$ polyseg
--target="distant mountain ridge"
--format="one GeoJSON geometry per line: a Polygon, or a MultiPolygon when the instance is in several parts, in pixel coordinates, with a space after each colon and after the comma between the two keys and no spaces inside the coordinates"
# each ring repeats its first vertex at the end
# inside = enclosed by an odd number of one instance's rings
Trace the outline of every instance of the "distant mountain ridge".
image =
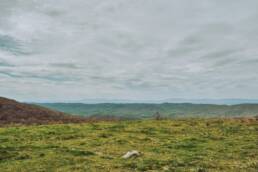
{"type": "Polygon", "coordinates": [[[167,103],[159,104],[137,103],[112,103],[94,104],[72,103],[48,103],[39,105],[43,106],[68,113],[75,114],[85,116],[113,116],[125,118],[148,118],[152,117],[158,111],[162,116],[167,117],[249,117],[258,115],[258,104],[250,104],[228,105],[222,105],[202,104],[180,103],[167,103]]]}
{"type": "Polygon", "coordinates": [[[198,99],[178,98],[158,99],[115,99],[95,98],[87,98],[89,99],[61,100],[57,100],[53,101],[45,100],[25,101],[22,102],[27,102],[32,104],[49,103],[75,103],[94,104],[102,104],[107,103],[122,104],[120,103],[127,104],[142,103],[149,104],[153,104],[172,103],[183,103],[200,104],[204,104],[223,105],[229,105],[248,104],[258,104],[258,99],[250,99],[234,98],[216,99],[202,98],[198,99]]]}
{"type": "Polygon", "coordinates": [[[185,103],[202,104],[207,104],[224,105],[230,105],[247,104],[258,104],[258,99],[168,99],[164,101],[167,101],[169,103],[185,103]]]}
{"type": "Polygon", "coordinates": [[[76,101],[68,102],[66,103],[80,103],[91,104],[110,103],[142,103],[153,104],[172,103],[183,103],[202,104],[209,104],[224,105],[228,105],[247,104],[258,104],[258,99],[192,99],[176,98],[172,98],[170,99],[152,100],[147,100],[149,99],[143,100],[139,100],[121,99],[84,99],[76,101]]]}

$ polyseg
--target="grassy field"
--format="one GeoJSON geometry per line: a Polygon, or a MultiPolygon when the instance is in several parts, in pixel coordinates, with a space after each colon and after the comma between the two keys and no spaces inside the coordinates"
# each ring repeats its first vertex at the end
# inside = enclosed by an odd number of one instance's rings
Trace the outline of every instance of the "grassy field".
{"type": "Polygon", "coordinates": [[[258,121],[249,121],[213,119],[179,119],[177,120],[164,120],[158,121],[150,120],[94,123],[90,124],[77,124],[57,125],[12,127],[0,128],[0,171],[20,172],[55,171],[66,172],[75,171],[102,171],[122,172],[137,171],[194,171],[198,172],[213,171],[243,171],[254,172],[258,171],[258,121]],[[141,156],[136,158],[128,159],[122,159],[121,156],[131,150],[137,150],[141,152],[141,156]]]}

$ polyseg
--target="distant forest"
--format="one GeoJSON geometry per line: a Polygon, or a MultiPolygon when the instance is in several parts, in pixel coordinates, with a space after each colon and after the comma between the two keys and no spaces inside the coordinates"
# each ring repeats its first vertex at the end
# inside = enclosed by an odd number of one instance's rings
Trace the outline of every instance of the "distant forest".
{"type": "Polygon", "coordinates": [[[254,116],[258,116],[258,104],[251,104],[229,105],[221,105],[199,104],[191,104],[185,103],[177,104],[173,103],[155,104],[114,104],[110,103],[102,104],[93,104],[71,103],[46,103],[44,104],[39,104],[39,105],[56,110],[68,113],[73,114],[84,116],[112,116],[122,118],[130,118],[135,119],[148,118],[152,118],[155,114],[159,114],[163,117],[171,117],[175,118],[182,117],[233,117],[254,116]]]}

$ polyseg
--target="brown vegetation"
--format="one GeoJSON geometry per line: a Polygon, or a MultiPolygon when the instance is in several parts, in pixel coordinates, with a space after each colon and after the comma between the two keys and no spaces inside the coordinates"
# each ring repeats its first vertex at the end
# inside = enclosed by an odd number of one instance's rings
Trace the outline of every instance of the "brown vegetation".
{"type": "Polygon", "coordinates": [[[12,100],[0,97],[0,125],[15,124],[41,124],[62,123],[74,123],[87,122],[91,121],[91,119],[83,118],[84,117],[75,116],[56,111],[35,105],[20,103],[14,100],[12,100]]]}

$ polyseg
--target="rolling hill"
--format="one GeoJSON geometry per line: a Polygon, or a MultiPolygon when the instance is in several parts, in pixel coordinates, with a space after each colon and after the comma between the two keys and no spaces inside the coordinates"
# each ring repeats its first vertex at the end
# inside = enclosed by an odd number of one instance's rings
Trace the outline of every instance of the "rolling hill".
{"type": "Polygon", "coordinates": [[[17,101],[1,97],[0,98],[0,125],[11,124],[39,124],[60,123],[76,123],[81,122],[86,120],[85,118],[76,116],[72,116],[65,113],[52,110],[36,105],[21,103],[17,102],[17,101]]]}
{"type": "Polygon", "coordinates": [[[134,104],[114,104],[110,103],[98,104],[93,104],[71,103],[50,103],[46,104],[39,104],[42,106],[64,112],[84,116],[113,116],[125,118],[149,118],[153,116],[158,111],[162,116],[167,117],[220,117],[249,117],[258,115],[258,104],[250,104],[228,105],[223,105],[201,104],[179,103],[148,104],[140,104],[142,103],[134,104]]]}

